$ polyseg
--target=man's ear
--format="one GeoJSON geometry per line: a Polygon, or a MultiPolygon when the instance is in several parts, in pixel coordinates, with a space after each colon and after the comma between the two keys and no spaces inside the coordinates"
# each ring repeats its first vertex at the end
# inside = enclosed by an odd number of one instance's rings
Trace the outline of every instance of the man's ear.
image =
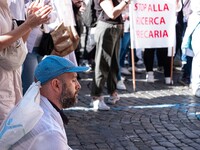
{"type": "Polygon", "coordinates": [[[62,81],[59,80],[55,78],[56,79],[52,79],[51,84],[53,90],[57,93],[61,93],[62,89],[62,81]]]}

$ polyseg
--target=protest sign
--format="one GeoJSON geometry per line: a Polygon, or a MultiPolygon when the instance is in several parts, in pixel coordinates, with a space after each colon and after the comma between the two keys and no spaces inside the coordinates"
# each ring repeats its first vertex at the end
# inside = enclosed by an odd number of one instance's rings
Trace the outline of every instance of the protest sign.
{"type": "Polygon", "coordinates": [[[176,8],[175,1],[169,0],[134,0],[129,7],[130,16],[131,38],[132,44],[134,48],[150,48],[169,47],[174,47],[175,35],[176,13],[175,8],[176,8]]]}

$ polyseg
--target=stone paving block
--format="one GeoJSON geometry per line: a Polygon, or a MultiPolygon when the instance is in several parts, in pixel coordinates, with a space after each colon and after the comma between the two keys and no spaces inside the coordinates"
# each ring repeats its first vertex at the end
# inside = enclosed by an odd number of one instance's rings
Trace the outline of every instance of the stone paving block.
{"type": "Polygon", "coordinates": [[[123,145],[122,145],[118,142],[114,142],[116,143],[108,143],[108,144],[111,150],[112,149],[120,149],[124,150],[125,149],[123,145]]]}
{"type": "Polygon", "coordinates": [[[196,143],[195,142],[188,144],[189,146],[194,148],[198,150],[200,149],[200,143],[196,143]]]}
{"type": "Polygon", "coordinates": [[[109,149],[109,146],[105,143],[99,143],[101,144],[96,144],[96,146],[100,149],[109,149]]]}
{"type": "Polygon", "coordinates": [[[99,150],[99,148],[97,146],[93,145],[85,145],[84,144],[83,149],[90,150],[99,150]]]}
{"type": "Polygon", "coordinates": [[[197,150],[195,148],[189,147],[183,147],[182,150],[197,150]]]}
{"type": "Polygon", "coordinates": [[[162,142],[158,142],[161,146],[169,148],[173,148],[176,147],[173,143],[166,141],[162,142]]]}
{"type": "Polygon", "coordinates": [[[169,142],[173,144],[177,144],[182,142],[176,139],[169,139],[169,142]]]}
{"type": "Polygon", "coordinates": [[[159,144],[153,139],[146,141],[143,142],[150,147],[157,146],[159,146],[159,144]]]}
{"type": "Polygon", "coordinates": [[[191,139],[195,138],[193,139],[198,138],[200,137],[191,131],[189,130],[187,130],[183,132],[185,135],[191,139]]]}
{"type": "Polygon", "coordinates": [[[184,143],[176,143],[175,146],[176,144],[177,148],[182,149],[185,147],[192,147],[184,143]]]}
{"type": "Polygon", "coordinates": [[[168,150],[164,147],[160,146],[156,146],[152,147],[152,150],[168,150]]]}

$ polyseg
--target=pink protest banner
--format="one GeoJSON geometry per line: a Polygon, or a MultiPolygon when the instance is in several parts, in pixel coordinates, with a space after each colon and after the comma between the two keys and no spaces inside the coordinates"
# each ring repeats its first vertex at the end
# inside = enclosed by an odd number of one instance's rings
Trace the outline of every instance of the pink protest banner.
{"type": "Polygon", "coordinates": [[[130,16],[131,38],[131,47],[138,48],[151,48],[168,47],[172,47],[174,46],[175,38],[175,32],[176,16],[175,7],[176,9],[175,0],[132,0],[130,5],[129,8],[130,16]]]}

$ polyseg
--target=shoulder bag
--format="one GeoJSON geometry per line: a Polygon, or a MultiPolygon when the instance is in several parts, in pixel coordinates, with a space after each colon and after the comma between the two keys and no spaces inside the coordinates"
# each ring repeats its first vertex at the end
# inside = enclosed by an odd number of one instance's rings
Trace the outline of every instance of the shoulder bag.
{"type": "Polygon", "coordinates": [[[55,29],[55,30],[51,32],[52,40],[53,38],[54,48],[51,54],[55,55],[64,56],[68,55],[70,53],[76,49],[79,43],[79,37],[74,26],[64,26],[64,24],[62,21],[55,29]]]}
{"type": "MultiPolygon", "coordinates": [[[[20,39],[19,39],[6,48],[2,50],[0,50],[0,67],[4,68],[3,69],[11,71],[11,70],[15,70],[22,66],[23,63],[26,57],[27,51],[27,49],[21,37],[20,39]]],[[[12,29],[16,28],[17,26],[17,24],[15,20],[13,20],[13,25],[12,29]]]]}

